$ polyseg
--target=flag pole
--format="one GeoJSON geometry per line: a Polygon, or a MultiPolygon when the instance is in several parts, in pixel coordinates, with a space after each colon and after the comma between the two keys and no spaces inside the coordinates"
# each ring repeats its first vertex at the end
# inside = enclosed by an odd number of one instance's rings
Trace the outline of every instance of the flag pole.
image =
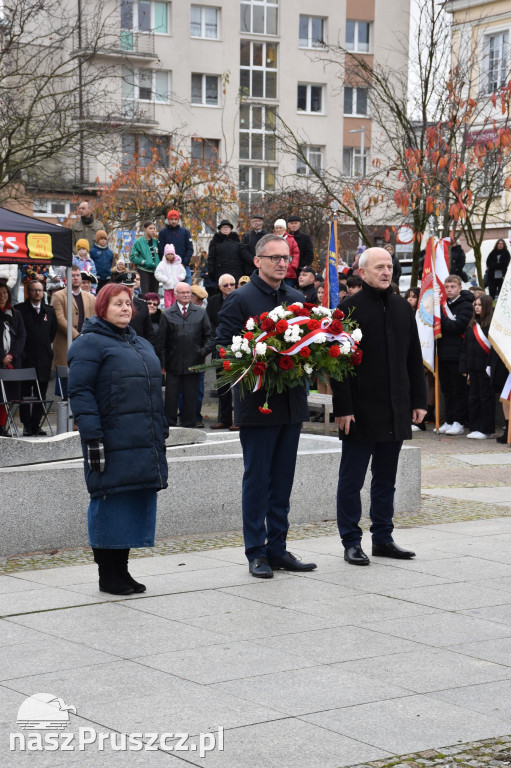
{"type": "Polygon", "coordinates": [[[435,431],[437,435],[439,434],[440,422],[440,397],[439,374],[439,364],[437,348],[437,343],[435,340],[435,356],[434,385],[435,416],[435,431]]]}

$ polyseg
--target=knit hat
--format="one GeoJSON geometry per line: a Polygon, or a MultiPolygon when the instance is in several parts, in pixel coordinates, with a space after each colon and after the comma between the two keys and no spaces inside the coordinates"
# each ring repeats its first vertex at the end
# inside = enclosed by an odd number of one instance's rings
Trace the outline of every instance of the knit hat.
{"type": "Polygon", "coordinates": [[[167,215],[167,219],[174,218],[180,218],[180,215],[178,211],[174,209],[171,210],[170,209],[167,215]]]}
{"type": "Polygon", "coordinates": [[[207,291],[201,286],[195,284],[191,286],[191,290],[192,294],[193,294],[199,298],[204,299],[208,299],[208,295],[207,291]]]}
{"type": "Polygon", "coordinates": [[[95,237],[95,241],[96,243],[101,239],[103,238],[108,239],[108,237],[106,231],[102,230],[98,230],[95,237]]]}
{"type": "Polygon", "coordinates": [[[173,244],[166,244],[164,250],[164,255],[171,254],[175,255],[175,248],[173,244]]]}
{"type": "Polygon", "coordinates": [[[151,300],[152,301],[160,301],[159,295],[157,293],[153,292],[148,292],[143,297],[145,301],[151,300]]]}
{"type": "Polygon", "coordinates": [[[277,219],[274,224],[274,228],[279,227],[286,229],[286,221],[283,219],[277,219]]]}
{"type": "Polygon", "coordinates": [[[88,240],[84,238],[81,238],[77,240],[75,248],[76,248],[76,252],[77,251],[81,249],[85,249],[88,253],[89,251],[89,244],[88,240]]]}

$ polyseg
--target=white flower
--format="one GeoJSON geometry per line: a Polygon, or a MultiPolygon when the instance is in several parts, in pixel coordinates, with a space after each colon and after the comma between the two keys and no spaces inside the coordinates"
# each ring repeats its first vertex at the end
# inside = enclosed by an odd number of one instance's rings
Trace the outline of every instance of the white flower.
{"type": "Polygon", "coordinates": [[[326,340],[326,334],[322,333],[318,333],[311,343],[320,344],[325,342],[326,340]]]}
{"type": "Polygon", "coordinates": [[[276,322],[280,319],[284,318],[286,314],[286,310],[281,306],[279,306],[270,311],[268,315],[274,322],[276,322]]]}
{"type": "Polygon", "coordinates": [[[362,331],[358,328],[357,328],[351,333],[353,340],[357,343],[361,341],[362,337],[362,331]]]}
{"type": "Polygon", "coordinates": [[[342,355],[349,354],[351,351],[351,346],[350,342],[345,340],[340,345],[340,351],[342,355]]]}
{"type": "Polygon", "coordinates": [[[243,355],[242,354],[240,351],[237,351],[234,353],[236,358],[242,358],[243,355]]]}
{"type": "Polygon", "coordinates": [[[242,337],[240,336],[235,336],[232,338],[232,342],[231,347],[233,352],[234,352],[238,351],[241,347],[242,341],[242,337]]]}
{"type": "Polygon", "coordinates": [[[242,343],[241,344],[241,350],[246,353],[250,353],[251,350],[249,341],[247,339],[243,339],[242,343]]]}
{"type": "Polygon", "coordinates": [[[256,355],[263,356],[266,354],[267,346],[267,344],[263,342],[257,342],[256,346],[255,347],[255,351],[256,355]]]}
{"type": "Polygon", "coordinates": [[[332,312],[329,308],[321,306],[318,306],[313,309],[314,314],[326,316],[330,317],[332,313],[332,312]]]}
{"type": "Polygon", "coordinates": [[[284,340],[288,342],[293,343],[299,340],[302,332],[298,325],[290,325],[284,333],[284,340]]]}
{"type": "Polygon", "coordinates": [[[249,318],[246,323],[246,328],[248,331],[252,331],[254,329],[255,325],[254,319],[253,318],[249,318]]]}
{"type": "Polygon", "coordinates": [[[295,302],[297,301],[293,302],[293,305],[297,307],[303,308],[303,303],[299,302],[295,302]]]}
{"type": "Polygon", "coordinates": [[[306,363],[304,366],[304,370],[307,375],[311,375],[313,372],[313,367],[310,365],[306,363]]]}

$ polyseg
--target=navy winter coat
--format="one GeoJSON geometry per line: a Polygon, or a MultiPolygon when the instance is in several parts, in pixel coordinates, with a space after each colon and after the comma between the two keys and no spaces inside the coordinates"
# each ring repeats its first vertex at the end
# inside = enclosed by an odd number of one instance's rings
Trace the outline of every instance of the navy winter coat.
{"type": "Polygon", "coordinates": [[[188,266],[193,253],[193,243],[190,231],[182,226],[172,227],[168,224],[159,232],[158,239],[158,253],[161,260],[164,255],[164,249],[166,244],[172,244],[175,249],[175,253],[181,257],[183,266],[188,266]]]}
{"type": "Polygon", "coordinates": [[[85,459],[87,442],[96,439],[103,441],[105,452],[105,471],[101,473],[91,470],[85,460],[85,477],[88,490],[92,497],[137,489],[160,490],[166,487],[168,471],[165,449],[165,436],[169,433],[163,410],[160,363],[150,343],[137,335],[130,326],[122,330],[95,316],[84,322],[82,333],[75,339],[68,353],[69,379],[68,385],[72,412],[79,428],[85,459]]]}
{"type": "Polygon", "coordinates": [[[102,248],[95,244],[90,248],[90,256],[95,265],[98,278],[104,280],[111,278],[112,274],[113,252],[108,247],[102,248]]]}
{"type": "MultiPolygon", "coordinates": [[[[220,311],[215,344],[226,346],[231,345],[233,336],[239,335],[248,318],[272,310],[283,303],[303,302],[303,294],[282,282],[279,288],[275,289],[263,280],[256,269],[251,275],[250,282],[227,296],[220,311]]],[[[261,414],[258,408],[264,404],[266,397],[266,390],[262,389],[255,393],[246,393],[240,398],[237,386],[234,391],[235,424],[242,426],[254,425],[261,426],[272,426],[283,424],[299,423],[309,419],[306,391],[304,384],[286,390],[280,394],[273,392],[269,400],[269,406],[272,410],[272,414],[261,414]]]]}

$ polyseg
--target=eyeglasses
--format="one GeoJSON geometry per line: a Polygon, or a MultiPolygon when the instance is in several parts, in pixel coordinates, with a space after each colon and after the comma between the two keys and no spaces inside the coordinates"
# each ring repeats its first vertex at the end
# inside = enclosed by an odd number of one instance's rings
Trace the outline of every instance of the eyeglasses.
{"type": "Polygon", "coordinates": [[[225,283],[220,286],[221,287],[235,287],[235,282],[231,282],[233,283],[225,283]]]}
{"type": "Polygon", "coordinates": [[[40,288],[42,289],[30,288],[29,291],[31,293],[35,293],[44,292],[44,289],[40,288]]]}
{"type": "Polygon", "coordinates": [[[290,256],[276,255],[270,255],[264,254],[266,255],[259,255],[259,258],[269,258],[273,264],[278,264],[283,259],[285,263],[289,263],[292,261],[292,257],[289,255],[290,256]]]}

